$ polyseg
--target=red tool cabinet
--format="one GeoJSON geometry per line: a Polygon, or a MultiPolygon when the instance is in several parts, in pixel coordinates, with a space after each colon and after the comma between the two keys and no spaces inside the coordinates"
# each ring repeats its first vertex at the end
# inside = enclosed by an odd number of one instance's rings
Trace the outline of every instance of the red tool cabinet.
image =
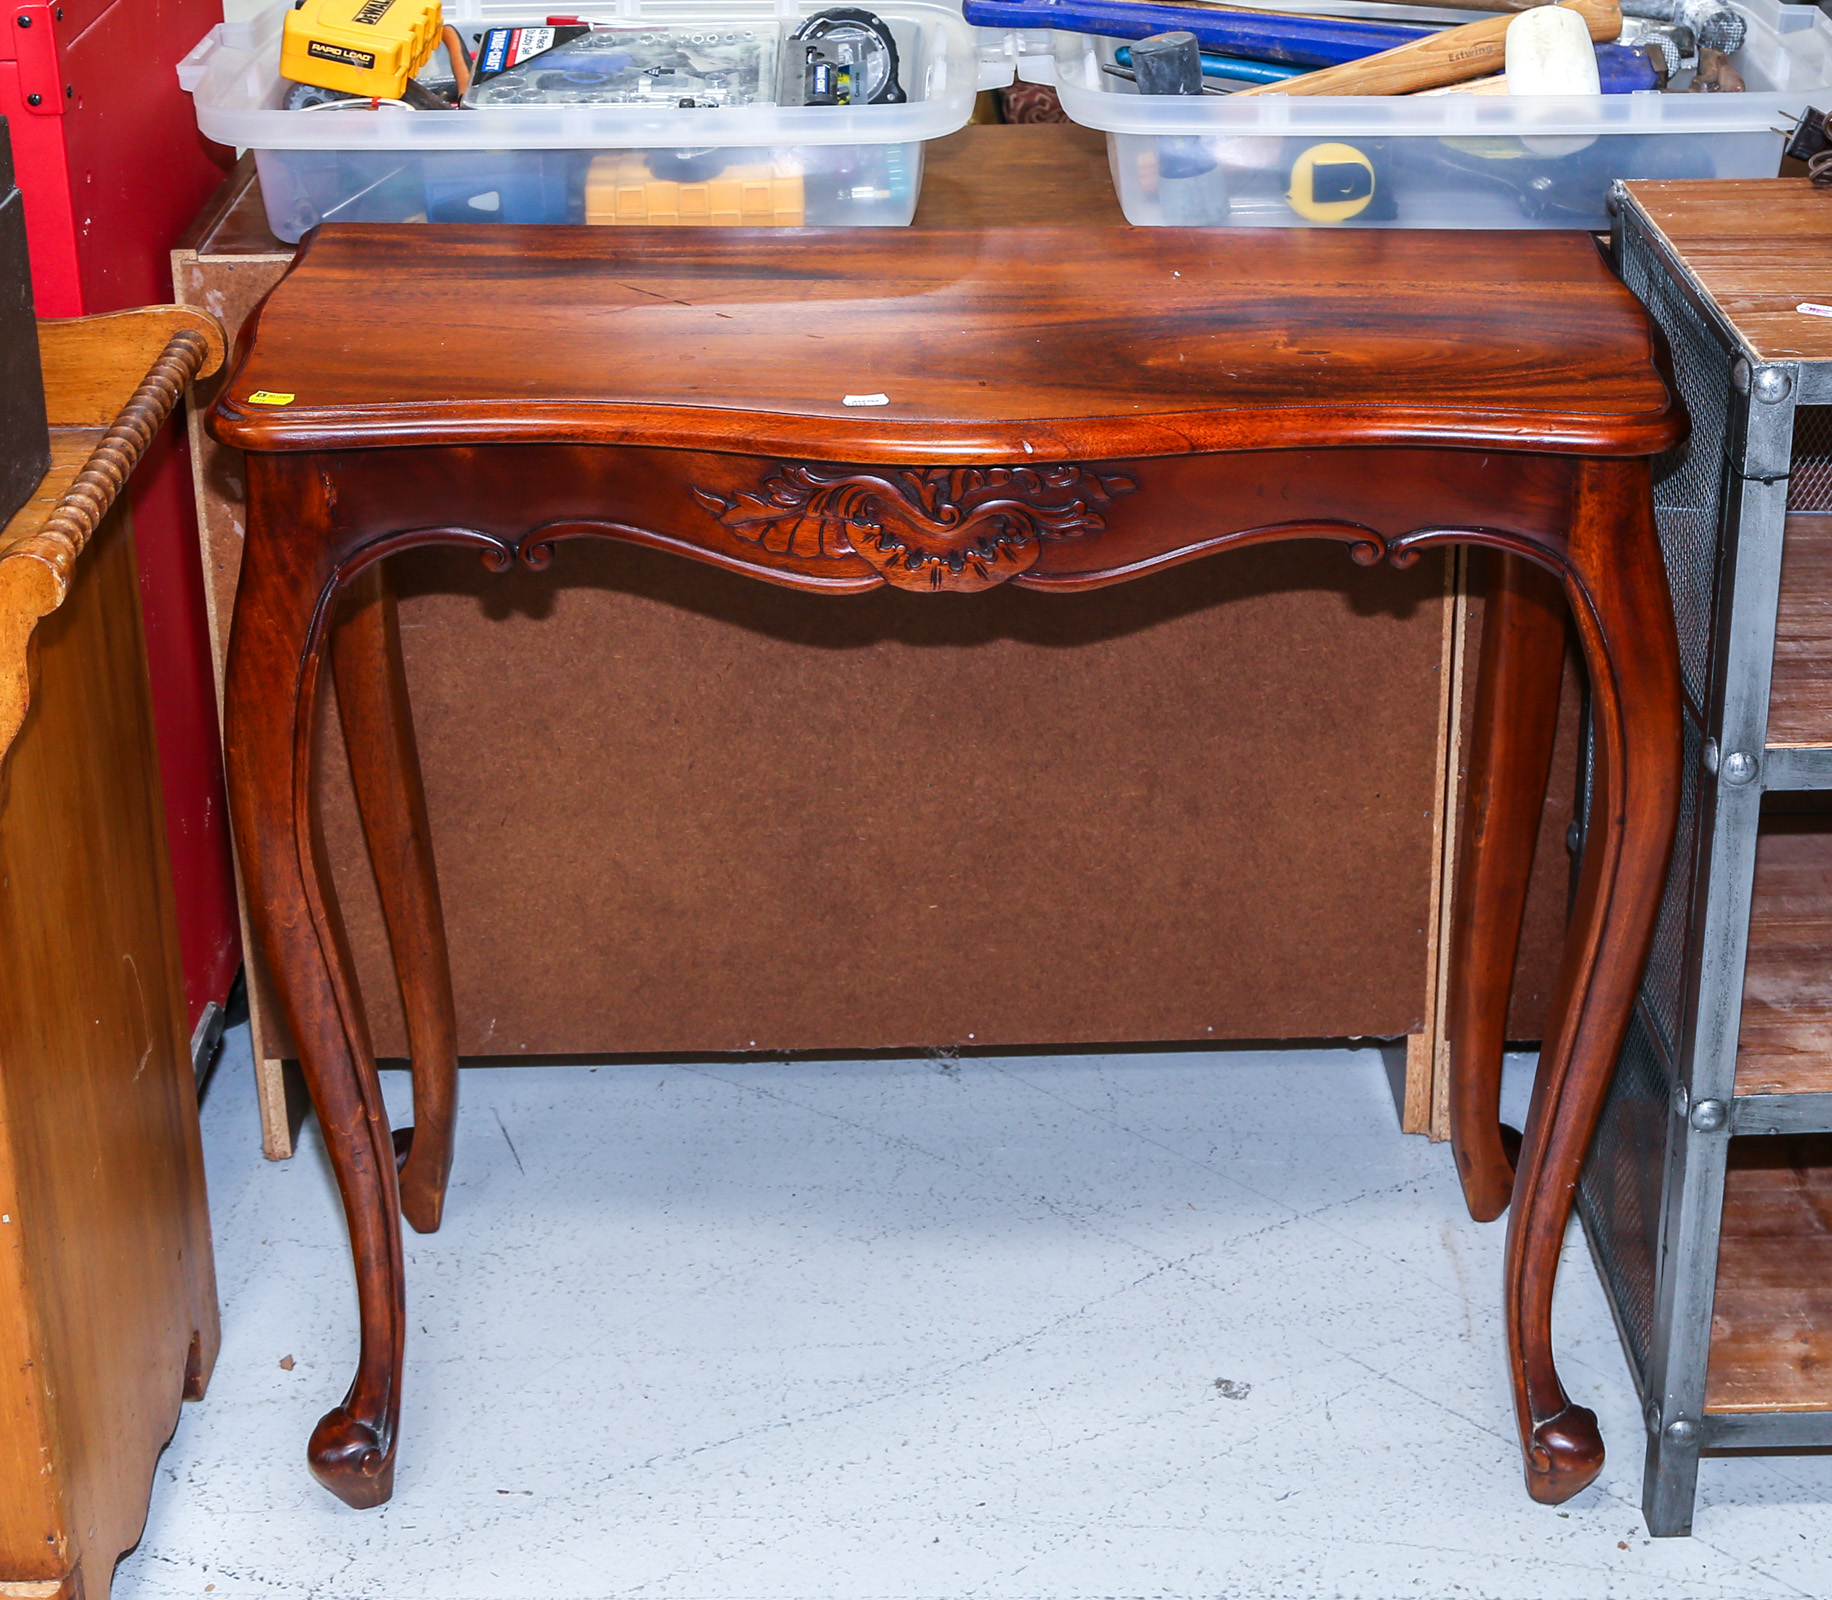
{"type": "MultiPolygon", "coordinates": [[[[70,0],[49,4],[0,2],[0,113],[9,125],[30,250],[38,315],[64,318],[172,299],[168,251],[220,181],[230,153],[203,141],[174,71],[179,60],[221,17],[220,0],[70,0]]],[[[131,496],[189,1020],[193,1033],[225,999],[241,959],[192,487],[182,427],[171,427],[156,441],[133,480],[131,496]]]]}

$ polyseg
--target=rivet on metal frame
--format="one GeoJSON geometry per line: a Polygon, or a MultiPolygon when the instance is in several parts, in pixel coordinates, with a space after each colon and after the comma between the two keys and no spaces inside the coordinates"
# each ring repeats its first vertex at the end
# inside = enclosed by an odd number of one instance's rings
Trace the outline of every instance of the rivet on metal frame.
{"type": "Polygon", "coordinates": [[[1693,1128],[1702,1132],[1715,1132],[1725,1127],[1729,1119],[1725,1102],[1714,1099],[1706,1099],[1695,1102],[1691,1109],[1689,1120],[1693,1128]]]}
{"type": "Polygon", "coordinates": [[[1791,376],[1785,370],[1774,367],[1763,367],[1755,373],[1753,383],[1755,396],[1761,402],[1774,405],[1785,399],[1791,392],[1793,385],[1791,376]]]}
{"type": "Polygon", "coordinates": [[[1739,750],[1723,755],[1721,762],[1721,774],[1726,783],[1739,786],[1748,784],[1755,778],[1757,771],[1757,760],[1751,753],[1739,750]]]}

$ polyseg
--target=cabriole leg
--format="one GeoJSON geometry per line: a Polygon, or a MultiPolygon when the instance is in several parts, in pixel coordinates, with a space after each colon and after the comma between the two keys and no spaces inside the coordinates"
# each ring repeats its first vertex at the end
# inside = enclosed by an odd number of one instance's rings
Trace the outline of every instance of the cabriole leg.
{"type": "Polygon", "coordinates": [[[1570,537],[1566,591],[1589,671],[1596,736],[1596,775],[1587,848],[1514,1188],[1506,1251],[1505,1314],[1529,1493],[1539,1502],[1560,1503],[1587,1486],[1601,1469],[1604,1452],[1593,1412],[1569,1402],[1557,1374],[1551,1346],[1551,1309],[1557,1266],[1580,1172],[1627,1026],[1651,940],[1676,823],[1681,753],[1677,646],[1672,611],[1656,536],[1646,461],[1583,462],[1570,537]]]}
{"type": "Polygon", "coordinates": [[[1556,578],[1520,556],[1496,552],[1491,558],[1455,894],[1447,1019],[1453,1150],[1468,1209],[1477,1221],[1491,1221],[1506,1209],[1514,1183],[1514,1163],[1499,1121],[1499,1098],[1508,1006],[1533,858],[1553,756],[1568,613],[1556,578]]]}
{"type": "Polygon", "coordinates": [[[343,1200],[355,1262],[361,1338],[358,1368],[344,1401],[320,1420],[307,1449],[312,1472],[338,1497],[356,1508],[382,1504],[392,1493],[404,1327],[404,1275],[394,1154],[365,1021],[311,799],[312,730],[325,640],[319,602],[334,581],[333,491],[310,457],[250,455],[250,525],[228,662],[225,729],[228,779],[237,850],[245,877],[250,916],[300,1058],[343,1200]]]}
{"type": "Polygon", "coordinates": [[[394,1146],[403,1156],[399,1180],[401,1211],[416,1230],[430,1233],[439,1227],[452,1158],[458,1082],[455,1011],[438,883],[400,643],[395,595],[385,562],[377,562],[350,581],[333,637],[332,658],[339,712],[356,799],[389,940],[407,1027],[412,1067],[414,1126],[394,1134],[394,1146]]]}

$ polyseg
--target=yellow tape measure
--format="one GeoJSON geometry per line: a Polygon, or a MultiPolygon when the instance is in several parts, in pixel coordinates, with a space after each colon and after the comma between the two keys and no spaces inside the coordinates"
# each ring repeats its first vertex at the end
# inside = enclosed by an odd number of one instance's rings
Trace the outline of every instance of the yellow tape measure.
{"type": "Polygon", "coordinates": [[[1374,163],[1363,151],[1345,143],[1327,142],[1305,148],[1293,163],[1286,197],[1293,210],[1305,219],[1320,222],[1342,222],[1362,214],[1376,198],[1379,181],[1374,163]]]}

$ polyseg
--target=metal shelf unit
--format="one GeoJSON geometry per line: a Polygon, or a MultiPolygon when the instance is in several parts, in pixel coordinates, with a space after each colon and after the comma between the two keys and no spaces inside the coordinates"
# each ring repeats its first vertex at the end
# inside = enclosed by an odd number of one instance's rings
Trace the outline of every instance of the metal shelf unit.
{"type": "Polygon", "coordinates": [[[1685,697],[1685,769],[1678,840],[1638,1006],[1580,1187],[1579,1208],[1638,1385],[1648,1432],[1643,1512],[1654,1535],[1689,1534],[1701,1450],[1832,1445],[1832,1384],[1814,1409],[1731,1409],[1708,1385],[1732,1135],[1832,1131],[1832,1060],[1822,1093],[1737,1093],[1737,1071],[1763,795],[1777,790],[1832,789],[1832,717],[1822,743],[1770,743],[1770,702],[1787,516],[1832,508],[1832,472],[1816,470],[1832,448],[1832,361],[1766,360],[1702,283],[1635,193],[1673,185],[1617,184],[1612,199],[1616,267],[1662,331],[1693,426],[1689,440],[1655,467],[1655,507],[1678,621],[1685,697]]]}

